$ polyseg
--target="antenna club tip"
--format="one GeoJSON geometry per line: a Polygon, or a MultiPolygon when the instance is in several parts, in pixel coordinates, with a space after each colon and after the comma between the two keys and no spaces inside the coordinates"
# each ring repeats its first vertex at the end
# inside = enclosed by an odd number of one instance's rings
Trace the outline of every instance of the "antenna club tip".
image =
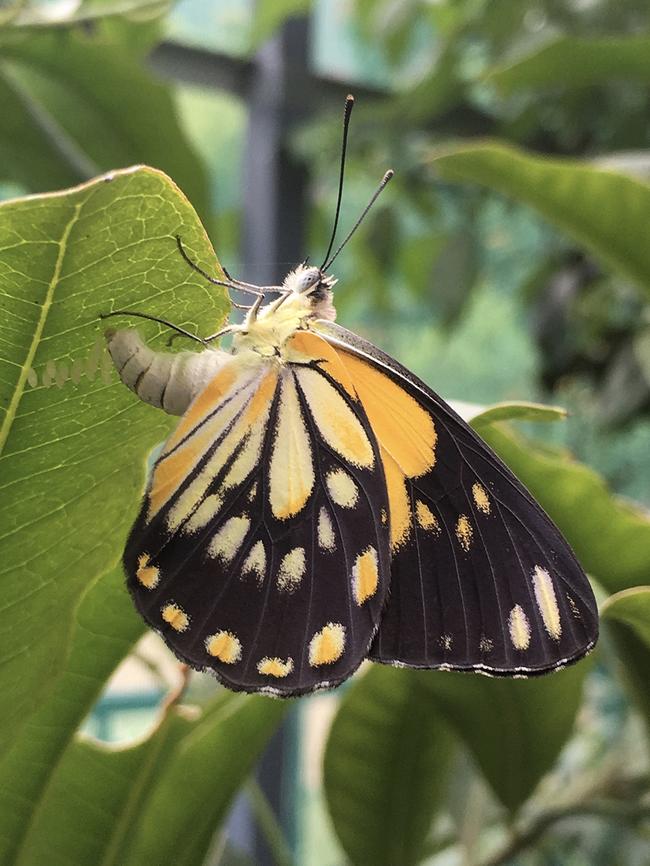
{"type": "Polygon", "coordinates": [[[346,97],[346,103],[354,103],[355,99],[355,98],[352,94],[348,94],[346,97]]]}
{"type": "Polygon", "coordinates": [[[383,179],[383,183],[386,183],[391,180],[395,173],[393,169],[389,169],[385,174],[383,179]]]}

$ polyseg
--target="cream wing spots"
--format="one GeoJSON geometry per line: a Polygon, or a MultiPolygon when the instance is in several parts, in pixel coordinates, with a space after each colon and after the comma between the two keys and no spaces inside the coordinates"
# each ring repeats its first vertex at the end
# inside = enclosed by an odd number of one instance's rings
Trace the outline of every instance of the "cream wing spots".
{"type": "Polygon", "coordinates": [[[312,412],[300,381],[300,368],[271,361],[260,382],[275,372],[275,384],[260,412],[249,411],[260,390],[249,395],[238,413],[150,520],[145,509],[135,525],[125,557],[130,587],[140,612],[159,629],[178,657],[196,667],[210,669],[232,689],[292,696],[341,682],[363,661],[376,631],[388,586],[389,559],[386,491],[379,454],[362,407],[339,381],[326,378],[333,410],[358,424],[373,453],[366,466],[348,462],[333,445],[331,431],[320,427],[321,416],[312,412]],[[189,624],[185,631],[160,626],[162,604],[170,598],[187,615],[189,624]],[[137,577],[137,568],[156,570],[161,579],[152,591],[137,577]],[[325,478],[344,474],[350,480],[333,497],[325,478]],[[314,639],[329,623],[342,625],[345,640],[336,642],[336,633],[323,632],[320,642],[314,639]],[[254,461],[247,456],[247,448],[254,452],[254,461]],[[144,550],[149,558],[140,562],[144,550]]]}
{"type": "Polygon", "coordinates": [[[274,517],[282,520],[295,516],[305,507],[314,485],[314,457],[311,440],[308,434],[293,375],[286,375],[283,379],[277,413],[269,476],[268,497],[274,517]]]}
{"type": "MultiPolygon", "coordinates": [[[[378,661],[422,667],[476,670],[496,676],[532,676],[575,662],[592,648],[598,635],[597,609],[588,580],[560,532],[514,476],[481,439],[430,388],[384,353],[337,325],[319,322],[318,329],[338,352],[353,380],[361,403],[366,408],[382,454],[389,496],[391,533],[391,590],[370,657],[378,661]],[[523,610],[531,631],[527,649],[515,647],[511,631],[511,610],[523,610]],[[402,405],[407,415],[414,403],[422,423],[396,429],[387,407],[402,405]],[[403,401],[389,399],[397,387],[406,395],[403,401]],[[424,424],[427,416],[434,427],[424,424]]],[[[514,614],[517,646],[524,647],[523,617],[514,614]]]]}

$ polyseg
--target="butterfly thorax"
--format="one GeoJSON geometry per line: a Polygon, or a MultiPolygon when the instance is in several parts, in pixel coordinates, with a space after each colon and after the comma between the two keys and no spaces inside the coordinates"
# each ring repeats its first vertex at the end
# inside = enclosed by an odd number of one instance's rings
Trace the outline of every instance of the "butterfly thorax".
{"type": "Polygon", "coordinates": [[[236,354],[250,349],[263,356],[283,358],[285,345],[295,332],[309,327],[309,321],[321,318],[334,320],[336,315],[332,302],[332,287],[336,281],[332,277],[325,275],[317,268],[301,265],[288,274],[282,285],[284,293],[278,298],[250,311],[242,325],[233,332],[233,348],[236,354]]]}

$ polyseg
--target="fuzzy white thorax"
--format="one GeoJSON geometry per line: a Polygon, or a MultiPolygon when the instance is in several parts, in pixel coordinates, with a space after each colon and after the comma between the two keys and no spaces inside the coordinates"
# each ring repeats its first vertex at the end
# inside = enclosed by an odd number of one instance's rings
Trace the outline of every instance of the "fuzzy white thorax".
{"type": "Polygon", "coordinates": [[[235,352],[251,350],[268,357],[280,354],[283,346],[294,332],[304,327],[308,318],[326,318],[333,321],[336,314],[333,306],[331,289],[336,281],[332,278],[322,274],[319,269],[302,264],[287,274],[282,287],[284,294],[278,299],[263,305],[258,309],[252,308],[242,325],[234,330],[233,341],[233,348],[235,352]]]}
{"type": "Polygon", "coordinates": [[[280,362],[285,358],[284,347],[295,332],[306,327],[309,319],[327,319],[333,321],[336,315],[332,302],[332,287],[336,281],[316,268],[303,264],[290,272],[284,280],[280,297],[249,311],[243,324],[232,326],[233,339],[232,354],[211,346],[199,352],[186,351],[178,353],[156,352],[144,343],[139,333],[133,329],[110,330],[105,333],[108,349],[121,380],[145,402],[160,408],[171,414],[182,415],[193,400],[219,371],[236,356],[239,367],[255,366],[264,358],[273,358],[280,362]]]}

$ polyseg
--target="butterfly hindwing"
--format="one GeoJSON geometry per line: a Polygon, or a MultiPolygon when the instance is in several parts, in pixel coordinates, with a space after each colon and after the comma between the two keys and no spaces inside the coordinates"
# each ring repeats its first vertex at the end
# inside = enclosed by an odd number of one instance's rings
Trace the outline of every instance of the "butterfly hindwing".
{"type": "Polygon", "coordinates": [[[391,517],[391,592],[369,657],[377,661],[420,667],[477,670],[496,675],[531,675],[548,671],[580,658],[595,644],[598,630],[596,606],[591,587],[568,544],[547,515],[495,454],[441,398],[389,356],[337,325],[323,323],[318,327],[337,351],[352,378],[380,447],[385,470],[391,517]]]}
{"type": "Polygon", "coordinates": [[[124,560],[130,589],[139,610],[180,658],[197,668],[210,668],[232,689],[293,695],[332,685],[346,679],[365,657],[378,626],[389,579],[388,504],[381,460],[363,409],[328,345],[316,337],[302,341],[295,362],[279,367],[265,358],[253,365],[230,362],[192,404],[158,460],[145,501],[128,542],[124,560]]]}

